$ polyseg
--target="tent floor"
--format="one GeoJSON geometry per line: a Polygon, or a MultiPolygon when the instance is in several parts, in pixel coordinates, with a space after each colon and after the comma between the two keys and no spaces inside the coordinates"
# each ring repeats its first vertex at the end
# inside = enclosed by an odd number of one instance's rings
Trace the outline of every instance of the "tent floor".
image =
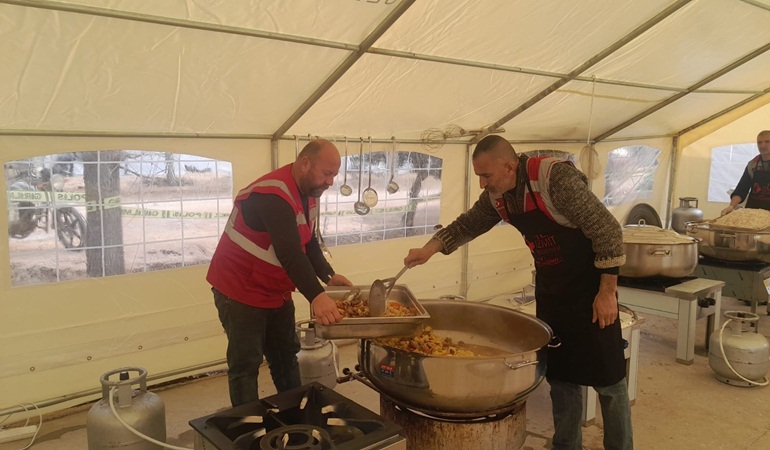
{"type": "MultiPolygon", "coordinates": [[[[695,362],[690,366],[675,363],[676,320],[647,315],[641,329],[637,398],[632,410],[636,449],[750,449],[769,448],[770,387],[743,388],[725,384],[716,380],[708,364],[708,357],[704,345],[706,320],[698,320],[697,325],[695,362]]],[[[161,396],[165,404],[169,444],[192,448],[195,433],[188,425],[189,420],[229,407],[226,376],[219,374],[186,383],[173,385],[152,391],[161,396]]],[[[83,405],[46,417],[33,448],[37,450],[82,450],[87,448],[86,417],[90,405],[83,405]]],[[[536,450],[549,448],[552,430],[550,402],[547,383],[543,382],[527,401],[527,435],[523,449],[536,450]]],[[[336,391],[375,411],[379,409],[379,395],[358,381],[337,385],[336,391]]],[[[602,449],[602,420],[599,412],[596,421],[583,429],[584,449],[602,449]]],[[[345,345],[340,350],[342,367],[354,367],[356,360],[356,345],[345,345]]],[[[274,393],[267,369],[263,368],[260,374],[261,395],[266,396],[274,393]]],[[[757,309],[760,316],[759,331],[770,336],[770,319],[763,305],[757,309]]],[[[744,302],[724,297],[722,310],[751,310],[744,302]]],[[[0,450],[18,450],[28,444],[29,440],[0,444],[0,450]]]]}

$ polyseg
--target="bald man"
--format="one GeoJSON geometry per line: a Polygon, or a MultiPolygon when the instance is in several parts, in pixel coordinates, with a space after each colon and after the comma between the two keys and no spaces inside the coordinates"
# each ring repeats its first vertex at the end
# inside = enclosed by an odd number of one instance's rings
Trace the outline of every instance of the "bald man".
{"type": "Polygon", "coordinates": [[[748,162],[743,174],[731,196],[731,201],[729,206],[722,210],[722,216],[731,212],[748,197],[746,204],[746,208],[752,208],[770,210],[770,130],[762,130],[757,137],[757,143],[759,154],[754,158],[748,162]]]}
{"type": "Polygon", "coordinates": [[[317,198],[332,185],[341,165],[339,150],[329,141],[320,139],[309,142],[298,155],[296,161],[267,174],[256,180],[237,194],[229,219],[212,259],[206,280],[211,284],[220,320],[228,338],[227,357],[230,400],[233,406],[258,400],[258,372],[264,356],[268,361],[272,379],[279,393],[301,385],[297,356],[300,346],[295,330],[295,309],[291,293],[296,289],[311,301],[311,308],[317,321],[326,326],[342,320],[333,299],[327,295],[319,280],[330,286],[352,286],[351,282],[342,275],[336,274],[324,257],[315,233],[315,221],[318,216],[317,198]]]}
{"type": "Polygon", "coordinates": [[[625,377],[624,344],[621,333],[617,296],[617,274],[625,259],[620,225],[588,187],[587,178],[569,162],[550,157],[517,156],[512,146],[503,137],[492,135],[480,140],[472,154],[472,164],[483,192],[472,208],[436,234],[424,247],[410,250],[404,261],[409,268],[424,263],[436,252],[447,254],[491,229],[502,219],[515,227],[523,236],[533,256],[536,270],[536,316],[549,324],[561,342],[559,347],[548,349],[546,378],[550,384],[554,425],[553,450],[580,450],[582,446],[581,422],[582,410],[582,386],[592,386],[599,395],[604,423],[604,448],[608,450],[631,450],[633,442],[629,402],[625,377]]]}

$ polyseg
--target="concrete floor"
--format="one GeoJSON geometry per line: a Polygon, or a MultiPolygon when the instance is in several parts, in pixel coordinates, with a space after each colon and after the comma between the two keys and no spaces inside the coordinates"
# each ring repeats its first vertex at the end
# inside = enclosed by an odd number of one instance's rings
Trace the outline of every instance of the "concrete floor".
{"type": "MultiPolygon", "coordinates": [[[[647,315],[641,329],[637,400],[632,408],[636,449],[770,450],[770,387],[743,388],[722,383],[715,379],[709,365],[705,346],[706,321],[702,319],[697,322],[697,340],[695,361],[691,366],[675,363],[676,335],[676,320],[647,315]]],[[[194,431],[188,426],[188,421],[229,407],[226,377],[220,373],[190,382],[151,390],[159,395],[165,403],[168,443],[177,446],[193,448],[194,431]]],[[[82,405],[45,418],[41,431],[31,448],[38,450],[83,450],[87,448],[86,417],[90,405],[82,405]]],[[[523,449],[530,450],[549,449],[552,430],[548,383],[544,382],[528,397],[526,409],[527,435],[523,449]]],[[[379,395],[361,383],[354,381],[336,386],[337,392],[375,411],[379,412],[379,395]]],[[[602,422],[599,416],[594,424],[583,428],[584,449],[595,450],[602,448],[602,422]]],[[[356,362],[356,345],[345,345],[340,350],[341,366],[352,368],[356,362]]],[[[723,311],[731,310],[750,311],[749,305],[735,299],[723,298],[723,311]]],[[[766,336],[770,335],[770,319],[763,305],[758,310],[760,317],[759,331],[766,336]]],[[[263,397],[275,393],[266,370],[260,372],[260,384],[263,397]]],[[[17,450],[25,447],[29,440],[0,444],[0,450],[17,450]]]]}

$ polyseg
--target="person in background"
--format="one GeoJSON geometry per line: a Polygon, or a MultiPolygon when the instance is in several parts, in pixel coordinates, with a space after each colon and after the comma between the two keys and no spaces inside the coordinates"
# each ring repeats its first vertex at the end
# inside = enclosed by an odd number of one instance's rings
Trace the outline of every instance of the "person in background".
{"type": "Polygon", "coordinates": [[[522,234],[533,256],[536,270],[536,315],[551,326],[561,343],[560,347],[548,349],[546,379],[550,383],[554,425],[553,449],[582,449],[582,386],[593,386],[599,396],[605,429],[604,446],[610,450],[628,450],[633,448],[633,436],[625,372],[624,343],[621,334],[617,296],[617,275],[624,260],[621,226],[588,187],[587,178],[569,162],[549,157],[531,158],[517,155],[508,141],[492,134],[479,141],[472,155],[473,168],[484,190],[471,209],[457,217],[453,223],[437,232],[424,247],[410,250],[403,262],[410,267],[425,263],[437,252],[447,254],[491,229],[502,219],[517,228],[522,234]]]}
{"type": "Polygon", "coordinates": [[[770,210],[770,130],[762,130],[757,137],[757,145],[759,150],[759,154],[748,162],[743,174],[731,196],[730,205],[721,211],[721,216],[731,212],[748,197],[746,204],[746,208],[752,208],[770,210]]]}
{"type": "Polygon", "coordinates": [[[297,355],[300,345],[295,329],[295,309],[291,294],[296,289],[309,300],[316,320],[326,326],[342,320],[334,300],[326,294],[318,279],[330,286],[352,286],[348,279],[334,271],[323,255],[314,227],[318,214],[317,198],[332,184],[341,164],[340,154],[332,142],[320,139],[309,142],[298,155],[295,162],[282,167],[257,179],[237,194],[227,224],[210,263],[207,280],[211,284],[218,315],[228,339],[227,354],[229,394],[233,406],[258,400],[258,372],[264,356],[268,361],[271,377],[279,393],[301,385],[297,355]]]}

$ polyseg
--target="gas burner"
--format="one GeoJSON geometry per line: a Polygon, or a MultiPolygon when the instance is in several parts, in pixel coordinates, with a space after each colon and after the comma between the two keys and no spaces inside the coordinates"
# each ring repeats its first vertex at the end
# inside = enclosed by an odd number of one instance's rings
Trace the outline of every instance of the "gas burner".
{"type": "Polygon", "coordinates": [[[190,421],[190,425],[198,432],[195,449],[241,450],[349,450],[386,448],[385,443],[391,444],[404,439],[399,434],[401,427],[318,383],[311,383],[304,386],[271,396],[262,400],[249,403],[190,421]]]}
{"type": "Polygon", "coordinates": [[[675,278],[659,276],[649,277],[636,277],[618,276],[618,285],[620,286],[645,290],[661,292],[665,292],[666,288],[692,280],[699,278],[695,276],[690,276],[675,278]]]}
{"type": "Polygon", "coordinates": [[[703,256],[699,257],[699,264],[720,267],[732,268],[740,270],[759,271],[769,266],[770,266],[767,262],[750,261],[737,261],[721,260],[703,256]]]}
{"type": "Polygon", "coordinates": [[[329,434],[323,429],[319,427],[311,425],[298,424],[284,426],[268,432],[259,442],[259,450],[332,450],[336,448],[329,434]]]}

